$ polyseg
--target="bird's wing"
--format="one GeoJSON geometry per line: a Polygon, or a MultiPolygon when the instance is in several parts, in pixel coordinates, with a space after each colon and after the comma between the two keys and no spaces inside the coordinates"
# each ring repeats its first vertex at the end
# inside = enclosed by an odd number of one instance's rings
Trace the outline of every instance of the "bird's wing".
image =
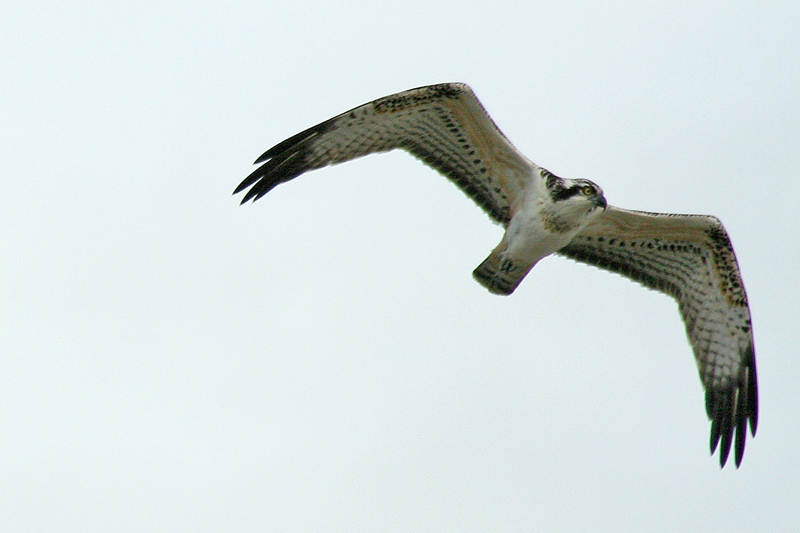
{"type": "Polygon", "coordinates": [[[669,294],[677,300],[696,359],[702,382],[706,390],[706,410],[712,422],[710,447],[713,454],[721,438],[720,463],[724,467],[735,433],[735,461],[738,468],[743,455],[748,421],[752,435],[756,432],[758,409],[757,386],[754,347],[748,302],[733,248],[724,227],[716,217],[693,215],[670,215],[630,211],[609,207],[558,254],[621,274],[650,288],[669,294]]]}
{"type": "Polygon", "coordinates": [[[460,83],[449,83],[418,88],[388,96],[360,106],[303,131],[267,150],[255,163],[264,163],[236,187],[235,194],[249,188],[242,201],[257,200],[278,184],[292,179],[307,171],[350,160],[373,153],[388,151],[397,148],[404,149],[449,178],[465,192],[497,222],[505,224],[535,166],[516,150],[496,126],[468,86],[460,83]]]}

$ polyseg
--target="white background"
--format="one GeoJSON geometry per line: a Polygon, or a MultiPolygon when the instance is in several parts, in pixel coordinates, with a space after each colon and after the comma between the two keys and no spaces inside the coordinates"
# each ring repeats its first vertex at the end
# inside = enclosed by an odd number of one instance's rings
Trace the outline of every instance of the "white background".
{"type": "Polygon", "coordinates": [[[148,2],[6,3],[0,26],[0,530],[20,531],[797,531],[800,526],[800,367],[797,336],[800,209],[800,8],[793,2],[558,2],[148,2]],[[250,162],[274,143],[351,107],[400,90],[445,81],[468,82],[504,132],[530,159],[560,175],[596,180],[613,206],[654,211],[713,214],[723,219],[735,246],[750,300],[757,350],[762,417],[739,470],[709,456],[704,396],[675,302],[617,276],[554,256],[539,263],[511,298],[492,296],[471,279],[471,272],[498,242],[503,232],[447,180],[404,153],[375,156],[305,175],[244,208],[230,192],[252,169],[250,162]]]}

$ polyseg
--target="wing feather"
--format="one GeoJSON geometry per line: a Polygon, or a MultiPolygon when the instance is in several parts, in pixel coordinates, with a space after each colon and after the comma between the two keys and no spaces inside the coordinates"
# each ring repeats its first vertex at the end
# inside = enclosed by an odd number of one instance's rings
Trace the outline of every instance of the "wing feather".
{"type": "Polygon", "coordinates": [[[755,436],[758,413],[757,385],[751,321],[746,295],[733,249],[724,227],[715,217],[694,215],[668,215],[629,211],[610,207],[558,253],[567,257],[618,273],[651,288],[668,294],[677,300],[695,356],[702,382],[706,390],[706,410],[712,422],[710,447],[712,455],[720,443],[720,463],[723,467],[735,438],[735,464],[739,467],[744,452],[747,423],[755,436]]]}
{"type": "Polygon", "coordinates": [[[409,152],[450,179],[466,193],[498,223],[507,224],[514,203],[520,195],[535,166],[518,151],[499,130],[468,86],[456,82],[418,88],[385,97],[352,109],[284,140],[262,154],[254,163],[262,165],[241,182],[233,194],[249,189],[243,197],[242,203],[260,198],[277,185],[309,171],[371,154],[400,148],[409,152]]]}

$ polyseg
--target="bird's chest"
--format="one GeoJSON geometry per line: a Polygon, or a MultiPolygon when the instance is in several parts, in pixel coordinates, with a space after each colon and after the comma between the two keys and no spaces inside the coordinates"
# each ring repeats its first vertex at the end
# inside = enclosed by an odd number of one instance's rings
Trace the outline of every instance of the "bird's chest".
{"type": "Polygon", "coordinates": [[[569,243],[580,228],[578,223],[559,213],[550,206],[538,204],[517,212],[507,228],[506,237],[509,247],[518,254],[526,256],[533,260],[537,260],[558,250],[569,243]]]}
{"type": "Polygon", "coordinates": [[[581,218],[574,216],[570,216],[571,213],[556,209],[554,205],[545,205],[540,208],[537,213],[539,221],[543,230],[556,235],[575,234],[573,233],[579,229],[581,218]]]}

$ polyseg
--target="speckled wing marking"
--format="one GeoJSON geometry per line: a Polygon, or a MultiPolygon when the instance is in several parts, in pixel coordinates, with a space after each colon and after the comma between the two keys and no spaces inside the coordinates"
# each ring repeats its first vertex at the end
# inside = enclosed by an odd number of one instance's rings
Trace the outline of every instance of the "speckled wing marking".
{"type": "Polygon", "coordinates": [[[236,187],[235,194],[249,188],[241,203],[260,198],[278,184],[292,179],[305,172],[378,152],[383,152],[398,148],[406,150],[452,180],[498,223],[507,224],[514,204],[532,173],[533,165],[516,150],[496,126],[468,86],[458,83],[449,83],[418,88],[388,96],[360,106],[308,129],[268,149],[255,163],[264,163],[236,187]]]}
{"type": "Polygon", "coordinates": [[[669,294],[677,300],[696,359],[702,382],[706,390],[706,410],[712,422],[710,447],[713,454],[721,438],[720,463],[723,467],[727,459],[735,429],[735,463],[739,466],[744,452],[748,419],[752,435],[756,432],[758,409],[756,370],[751,322],[747,299],[732,246],[724,228],[716,217],[692,215],[668,215],[629,211],[610,207],[560,251],[561,255],[621,274],[650,288],[669,294]]]}

